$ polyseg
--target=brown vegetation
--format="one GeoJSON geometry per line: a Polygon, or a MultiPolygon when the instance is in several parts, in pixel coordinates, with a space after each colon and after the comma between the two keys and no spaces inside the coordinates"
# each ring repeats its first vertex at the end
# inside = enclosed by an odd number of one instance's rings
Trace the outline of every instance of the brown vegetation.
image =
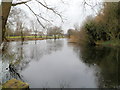
{"type": "MultiPolygon", "coordinates": [[[[120,42],[120,27],[119,23],[120,11],[119,12],[120,6],[119,8],[120,1],[119,3],[117,2],[105,2],[104,4],[104,8],[100,10],[99,14],[96,17],[90,16],[87,17],[85,22],[84,22],[82,26],[79,30],[79,34],[71,33],[74,35],[74,39],[72,40],[76,40],[75,37],[76,37],[78,41],[77,42],[81,44],[82,43],[89,45],[95,45],[99,42],[110,42],[114,44],[113,40],[114,41],[120,42]],[[77,35],[79,36],[76,36],[77,35]]],[[[118,44],[120,45],[120,43],[115,43],[118,44]]]]}

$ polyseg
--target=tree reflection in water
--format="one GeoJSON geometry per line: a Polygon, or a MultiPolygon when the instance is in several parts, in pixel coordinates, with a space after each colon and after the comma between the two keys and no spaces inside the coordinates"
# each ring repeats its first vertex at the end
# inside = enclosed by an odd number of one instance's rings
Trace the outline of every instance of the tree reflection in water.
{"type": "MultiPolygon", "coordinates": [[[[2,49],[3,49],[0,57],[2,61],[2,73],[0,73],[0,76],[2,76],[2,79],[3,83],[8,80],[12,78],[23,79],[25,80],[23,76],[22,77],[21,72],[29,66],[30,61],[34,60],[37,61],[41,59],[44,55],[49,55],[53,53],[62,49],[64,42],[63,40],[55,40],[57,41],[51,40],[45,40],[41,41],[36,41],[36,43],[33,42],[35,41],[25,41],[22,45],[21,42],[12,42],[4,44],[2,49]]],[[[107,88],[118,88],[116,87],[120,86],[120,77],[119,79],[120,71],[120,62],[119,64],[120,56],[120,48],[98,47],[93,47],[77,46],[72,46],[77,55],[80,59],[84,63],[90,67],[96,68],[97,67],[99,68],[94,70],[96,70],[96,76],[98,80],[99,86],[98,87],[102,88],[106,87],[107,88]]],[[[64,86],[69,87],[69,85],[65,83],[61,82],[60,85],[62,87],[64,86]]]]}
{"type": "Polygon", "coordinates": [[[12,78],[15,78],[23,81],[24,77],[20,74],[22,70],[23,70],[28,67],[31,60],[40,60],[41,57],[47,54],[50,54],[55,51],[61,50],[61,49],[63,45],[63,41],[61,40],[55,40],[57,41],[49,40],[44,40],[42,41],[36,41],[36,43],[33,42],[35,41],[27,41],[23,43],[19,42],[8,42],[3,45],[2,50],[1,56],[3,57],[1,57],[2,63],[2,74],[1,72],[0,76],[2,76],[2,81],[3,83],[12,78]]]}
{"type": "Polygon", "coordinates": [[[116,88],[120,87],[120,62],[119,64],[120,60],[119,62],[120,58],[120,48],[116,47],[115,48],[107,47],[103,47],[101,46],[97,47],[81,46],[76,46],[75,45],[74,50],[77,54],[79,57],[81,61],[82,59],[84,63],[90,67],[92,66],[96,66],[100,68],[98,69],[100,70],[96,71],[96,76],[98,77],[98,81],[99,85],[98,87],[103,88],[116,88]]]}
{"type": "Polygon", "coordinates": [[[22,43],[20,42],[17,44],[14,42],[12,43],[6,42],[3,47],[2,50],[2,80],[3,84],[4,82],[13,78],[15,78],[23,81],[22,76],[20,74],[20,70],[23,70],[21,69],[26,67],[25,66],[20,64],[24,63],[22,59],[23,59],[23,48],[21,47],[18,48],[17,45],[18,45],[21,46],[22,46],[22,43]],[[16,44],[16,48],[15,46],[16,44]]]}
{"type": "Polygon", "coordinates": [[[26,51],[30,51],[28,52],[30,53],[26,52],[27,57],[31,57],[29,58],[33,60],[38,60],[36,61],[41,60],[39,59],[43,57],[42,56],[50,54],[53,52],[57,51],[62,49],[63,45],[63,40],[47,40],[43,41],[42,42],[40,41],[36,41],[36,44],[30,45],[29,48],[26,48],[26,51]]]}

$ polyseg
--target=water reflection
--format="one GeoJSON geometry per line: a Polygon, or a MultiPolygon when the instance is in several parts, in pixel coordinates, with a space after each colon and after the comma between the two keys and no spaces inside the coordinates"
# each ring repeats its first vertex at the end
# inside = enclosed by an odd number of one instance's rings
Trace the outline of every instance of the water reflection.
{"type": "Polygon", "coordinates": [[[99,86],[97,87],[104,88],[118,88],[120,85],[120,81],[119,83],[120,79],[119,77],[120,73],[120,62],[119,64],[120,60],[119,62],[120,58],[120,48],[115,47],[117,48],[103,47],[87,47],[83,46],[79,47],[75,46],[77,47],[74,47],[74,51],[76,52],[80,59],[90,67],[92,66],[96,66],[99,67],[100,71],[99,69],[96,73],[97,78],[98,77],[99,86]]]}
{"type": "Polygon", "coordinates": [[[5,43],[4,44],[2,50],[2,58],[1,56],[2,62],[2,66],[1,64],[2,68],[2,74],[1,72],[2,76],[1,74],[2,78],[2,81],[3,83],[8,80],[12,78],[14,78],[19,79],[23,81],[22,76],[21,74],[20,76],[20,71],[28,65],[25,65],[29,62],[27,60],[23,60],[23,49],[22,45],[24,45],[20,42],[13,42],[11,43],[7,42],[5,43]]]}
{"type": "Polygon", "coordinates": [[[95,69],[93,67],[89,67],[85,65],[85,64],[81,62],[77,56],[76,58],[75,52],[72,51],[73,47],[69,47],[67,44],[67,41],[63,39],[63,40],[61,41],[65,43],[60,44],[61,42],[60,43],[56,43],[57,41],[56,42],[52,41],[48,41],[47,43],[53,43],[57,44],[57,46],[62,46],[62,48],[60,50],[56,51],[57,47],[56,49],[56,45],[49,44],[44,47],[49,47],[51,51],[51,48],[53,48],[54,52],[51,54],[47,54],[42,57],[39,61],[35,61],[30,62],[29,67],[22,72],[22,75],[26,78],[28,83],[29,83],[32,88],[64,88],[93,88],[97,87],[97,84],[95,74],[95,69]]]}
{"type": "Polygon", "coordinates": [[[119,77],[120,73],[119,68],[120,70],[120,62],[119,64],[120,56],[120,49],[118,48],[97,47],[92,47],[78,46],[74,44],[67,43],[67,39],[61,39],[57,40],[50,40],[26,41],[22,43],[20,42],[14,42],[4,43],[2,50],[1,56],[0,59],[3,61],[0,61],[0,69],[2,69],[2,72],[0,72],[0,75],[2,79],[3,83],[8,80],[12,78],[20,79],[21,80],[26,82],[30,84],[30,87],[35,88],[98,88],[96,87],[105,88],[103,87],[110,88],[117,88],[120,84],[120,79],[119,77]]]}
{"type": "Polygon", "coordinates": [[[24,77],[20,74],[21,72],[22,71],[28,67],[30,62],[33,60],[35,61],[35,60],[37,61],[41,59],[39,58],[43,58],[41,57],[47,54],[51,54],[54,51],[60,50],[62,48],[63,42],[62,40],[52,41],[54,40],[45,40],[43,41],[37,41],[33,42],[35,41],[19,42],[9,42],[3,43],[2,47],[1,49],[2,53],[0,53],[1,57],[0,58],[2,61],[0,65],[1,65],[0,68],[3,70],[0,72],[0,76],[2,76],[0,80],[1,82],[1,79],[3,83],[6,81],[12,79],[10,78],[15,78],[23,81],[24,77]]]}

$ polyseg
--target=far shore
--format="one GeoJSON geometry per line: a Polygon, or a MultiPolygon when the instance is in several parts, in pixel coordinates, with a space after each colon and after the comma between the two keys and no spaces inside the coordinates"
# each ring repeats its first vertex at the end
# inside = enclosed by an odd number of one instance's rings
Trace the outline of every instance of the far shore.
{"type": "Polygon", "coordinates": [[[60,37],[57,36],[56,38],[52,36],[35,36],[37,37],[33,36],[23,36],[23,38],[21,40],[21,36],[9,36],[11,37],[6,37],[7,41],[21,41],[23,39],[23,41],[34,40],[42,40],[51,39],[55,39],[66,38],[64,36],[60,36],[60,37]]]}

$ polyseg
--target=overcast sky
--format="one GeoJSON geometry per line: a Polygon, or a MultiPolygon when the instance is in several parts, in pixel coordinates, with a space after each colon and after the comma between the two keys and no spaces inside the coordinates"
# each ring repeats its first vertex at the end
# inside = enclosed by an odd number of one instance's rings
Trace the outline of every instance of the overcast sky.
{"type": "MultiPolygon", "coordinates": [[[[66,33],[68,29],[73,28],[74,28],[74,25],[78,25],[80,26],[87,16],[91,15],[95,15],[95,14],[99,7],[98,5],[94,7],[95,12],[94,10],[93,12],[93,9],[90,9],[92,8],[86,5],[86,9],[85,7],[84,9],[83,0],[61,0],[63,1],[59,0],[38,0],[41,1],[43,4],[44,2],[42,1],[46,1],[47,5],[50,7],[55,8],[55,10],[59,12],[63,17],[64,22],[61,22],[61,21],[60,17],[59,17],[52,12],[48,10],[47,10],[39,4],[34,0],[31,1],[27,3],[32,9],[36,14],[40,14],[40,12],[42,16],[51,21],[53,21],[52,24],[58,26],[62,26],[62,28],[64,31],[66,33]]],[[[23,9],[27,14],[31,20],[36,20],[35,16],[33,14],[29,9],[29,8],[24,5],[19,5],[16,7],[23,9]]],[[[97,0],[88,0],[90,4],[93,4],[94,5],[97,0]]],[[[23,1],[25,0],[17,0],[18,1],[20,2],[23,1]]],[[[16,0],[13,0],[15,1],[12,3],[16,3],[16,0]]],[[[107,0],[107,1],[111,1],[112,0],[107,0]]],[[[44,20],[43,23],[44,24],[45,24],[44,20]]],[[[101,1],[99,0],[98,0],[99,2],[101,1]]],[[[118,0],[116,0],[116,1],[120,1],[118,0]]],[[[114,2],[115,0],[113,0],[114,2]]]]}
{"type": "MultiPolygon", "coordinates": [[[[52,24],[58,26],[62,26],[62,28],[64,31],[66,33],[68,29],[73,28],[74,28],[74,25],[78,25],[80,26],[82,22],[83,22],[86,17],[86,16],[91,15],[95,15],[95,11],[92,10],[91,7],[90,7],[86,5],[86,8],[83,7],[83,1],[81,0],[63,0],[64,2],[64,3],[60,1],[62,0],[46,0],[47,5],[49,5],[51,7],[55,8],[55,10],[59,12],[62,15],[64,22],[61,22],[61,21],[60,17],[59,17],[51,12],[52,11],[47,10],[46,12],[46,9],[39,4],[33,0],[34,1],[32,1],[26,4],[28,4],[31,8],[32,6],[32,10],[37,14],[41,13],[44,17],[51,21],[52,20],[53,20],[52,24]]],[[[26,11],[24,12],[27,12],[27,16],[28,14],[31,19],[35,19],[34,15],[31,12],[25,5],[18,5],[20,6],[16,6],[18,7],[26,11]]],[[[96,11],[98,7],[96,5],[95,9],[96,11]]],[[[43,0],[38,0],[40,1],[44,3],[43,0]]],[[[14,3],[16,3],[15,0],[14,3]]]]}

